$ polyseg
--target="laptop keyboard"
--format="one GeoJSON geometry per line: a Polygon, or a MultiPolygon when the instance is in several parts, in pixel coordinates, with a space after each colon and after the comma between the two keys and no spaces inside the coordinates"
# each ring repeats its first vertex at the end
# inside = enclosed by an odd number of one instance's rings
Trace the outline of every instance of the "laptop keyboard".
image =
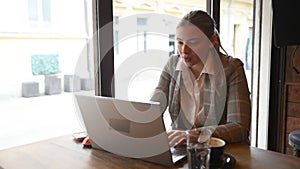
{"type": "Polygon", "coordinates": [[[177,148],[171,147],[171,154],[174,155],[186,155],[187,154],[186,147],[184,146],[180,146],[182,147],[175,147],[177,148]]]}

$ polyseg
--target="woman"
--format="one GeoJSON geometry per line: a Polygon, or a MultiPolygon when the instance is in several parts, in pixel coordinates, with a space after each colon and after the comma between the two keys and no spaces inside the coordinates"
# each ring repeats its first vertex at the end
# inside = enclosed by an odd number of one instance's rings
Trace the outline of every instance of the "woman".
{"type": "Polygon", "coordinates": [[[248,142],[249,131],[250,127],[250,107],[249,91],[242,62],[240,60],[224,54],[218,48],[222,48],[214,21],[205,11],[197,10],[189,13],[183,17],[176,28],[176,32],[178,51],[179,55],[171,56],[162,73],[159,81],[151,100],[160,102],[164,112],[168,106],[172,122],[172,130],[168,131],[168,135],[170,146],[179,146],[186,142],[186,137],[185,131],[190,130],[199,133],[206,128],[210,128],[214,130],[212,136],[221,138],[228,143],[241,142],[248,142]]]}

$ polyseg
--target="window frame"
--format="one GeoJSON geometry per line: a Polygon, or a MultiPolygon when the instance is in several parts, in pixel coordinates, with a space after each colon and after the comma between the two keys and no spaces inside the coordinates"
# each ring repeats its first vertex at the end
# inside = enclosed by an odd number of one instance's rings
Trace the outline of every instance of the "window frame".
{"type": "Polygon", "coordinates": [[[114,82],[114,53],[113,40],[114,42],[113,35],[113,1],[101,0],[93,0],[93,21],[94,19],[93,26],[94,36],[93,40],[95,45],[94,46],[95,73],[95,95],[100,96],[114,97],[115,93],[114,82]]]}

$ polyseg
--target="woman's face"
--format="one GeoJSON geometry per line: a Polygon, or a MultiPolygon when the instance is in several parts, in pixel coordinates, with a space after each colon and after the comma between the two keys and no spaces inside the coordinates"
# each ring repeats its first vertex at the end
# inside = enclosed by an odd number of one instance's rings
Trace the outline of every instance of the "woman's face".
{"type": "Polygon", "coordinates": [[[181,26],[176,29],[177,43],[178,51],[181,56],[184,63],[189,67],[191,67],[197,64],[202,63],[206,60],[206,56],[208,55],[209,48],[213,46],[212,45],[210,41],[206,36],[200,29],[193,25],[184,25],[186,26],[181,26]]]}

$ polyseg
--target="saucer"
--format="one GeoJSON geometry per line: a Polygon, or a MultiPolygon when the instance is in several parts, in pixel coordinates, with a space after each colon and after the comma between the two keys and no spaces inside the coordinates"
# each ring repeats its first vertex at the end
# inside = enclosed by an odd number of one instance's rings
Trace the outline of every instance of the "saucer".
{"type": "Polygon", "coordinates": [[[216,165],[210,164],[210,168],[213,169],[230,169],[235,165],[236,161],[236,159],[232,156],[230,154],[224,153],[223,156],[223,163],[220,165],[216,165]]]}

